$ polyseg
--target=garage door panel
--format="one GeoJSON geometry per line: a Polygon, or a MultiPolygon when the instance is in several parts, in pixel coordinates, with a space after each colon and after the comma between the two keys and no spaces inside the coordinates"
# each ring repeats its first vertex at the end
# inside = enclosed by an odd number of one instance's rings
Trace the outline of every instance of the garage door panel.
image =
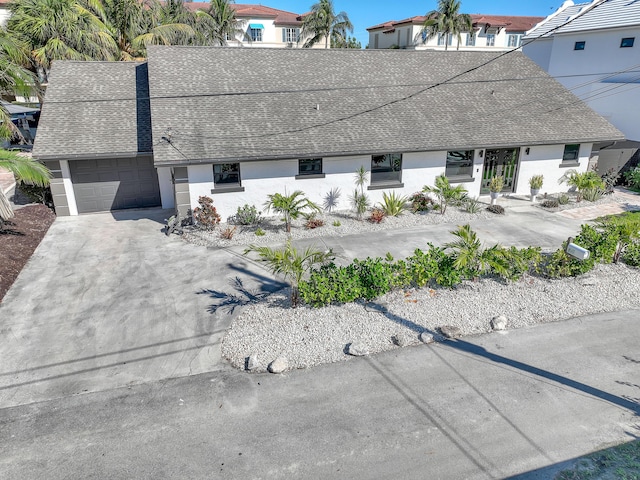
{"type": "Polygon", "coordinates": [[[143,159],[132,158],[128,159],[70,161],[71,177],[73,183],[79,213],[84,213],[131,208],[152,207],[161,205],[157,174],[152,161],[147,158],[143,159]]]}

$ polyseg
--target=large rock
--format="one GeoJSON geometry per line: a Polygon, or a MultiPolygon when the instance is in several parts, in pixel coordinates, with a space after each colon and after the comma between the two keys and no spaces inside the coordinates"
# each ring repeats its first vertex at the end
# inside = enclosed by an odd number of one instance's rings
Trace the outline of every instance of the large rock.
{"type": "Polygon", "coordinates": [[[400,347],[403,347],[408,346],[414,343],[414,341],[415,337],[407,333],[402,332],[392,336],[392,342],[396,345],[400,347]]]}
{"type": "Polygon", "coordinates": [[[447,338],[453,339],[462,336],[462,331],[459,327],[455,326],[447,325],[440,327],[440,329],[441,333],[447,338]]]}
{"type": "Polygon", "coordinates": [[[282,356],[280,356],[270,363],[268,367],[268,371],[272,373],[277,374],[285,372],[288,368],[288,362],[286,358],[282,356]]]}
{"type": "Polygon", "coordinates": [[[355,343],[349,343],[346,347],[346,353],[353,356],[364,356],[369,354],[368,350],[362,345],[355,343]]]}
{"type": "Polygon", "coordinates": [[[492,329],[495,330],[505,330],[507,327],[507,319],[504,315],[500,315],[493,318],[490,323],[492,329]]]}

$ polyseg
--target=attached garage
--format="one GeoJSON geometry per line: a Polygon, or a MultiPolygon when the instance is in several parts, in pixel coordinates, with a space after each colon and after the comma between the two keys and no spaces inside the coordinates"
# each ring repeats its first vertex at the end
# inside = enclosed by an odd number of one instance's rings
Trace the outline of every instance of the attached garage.
{"type": "Polygon", "coordinates": [[[157,174],[153,164],[153,157],[147,157],[89,160],[76,160],[69,161],[69,165],[78,213],[86,213],[135,208],[156,207],[161,205],[161,200],[157,174]]]}

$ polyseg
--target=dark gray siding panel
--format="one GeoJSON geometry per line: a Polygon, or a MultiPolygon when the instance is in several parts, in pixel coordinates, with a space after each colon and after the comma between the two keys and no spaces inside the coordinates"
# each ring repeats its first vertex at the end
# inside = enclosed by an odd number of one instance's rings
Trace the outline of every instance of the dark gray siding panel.
{"type": "Polygon", "coordinates": [[[105,160],[88,160],[70,161],[71,178],[73,183],[77,206],[79,213],[85,213],[133,208],[154,207],[161,204],[157,173],[154,167],[152,158],[128,158],[105,160]]]}

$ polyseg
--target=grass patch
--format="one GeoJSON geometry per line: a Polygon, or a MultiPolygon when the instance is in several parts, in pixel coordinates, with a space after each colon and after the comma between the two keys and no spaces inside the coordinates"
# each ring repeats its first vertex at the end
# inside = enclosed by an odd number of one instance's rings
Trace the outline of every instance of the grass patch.
{"type": "Polygon", "coordinates": [[[612,447],[586,456],[577,462],[575,466],[571,469],[561,471],[556,475],[555,480],[603,480],[608,479],[631,480],[640,480],[640,440],[630,442],[612,447]]]}

